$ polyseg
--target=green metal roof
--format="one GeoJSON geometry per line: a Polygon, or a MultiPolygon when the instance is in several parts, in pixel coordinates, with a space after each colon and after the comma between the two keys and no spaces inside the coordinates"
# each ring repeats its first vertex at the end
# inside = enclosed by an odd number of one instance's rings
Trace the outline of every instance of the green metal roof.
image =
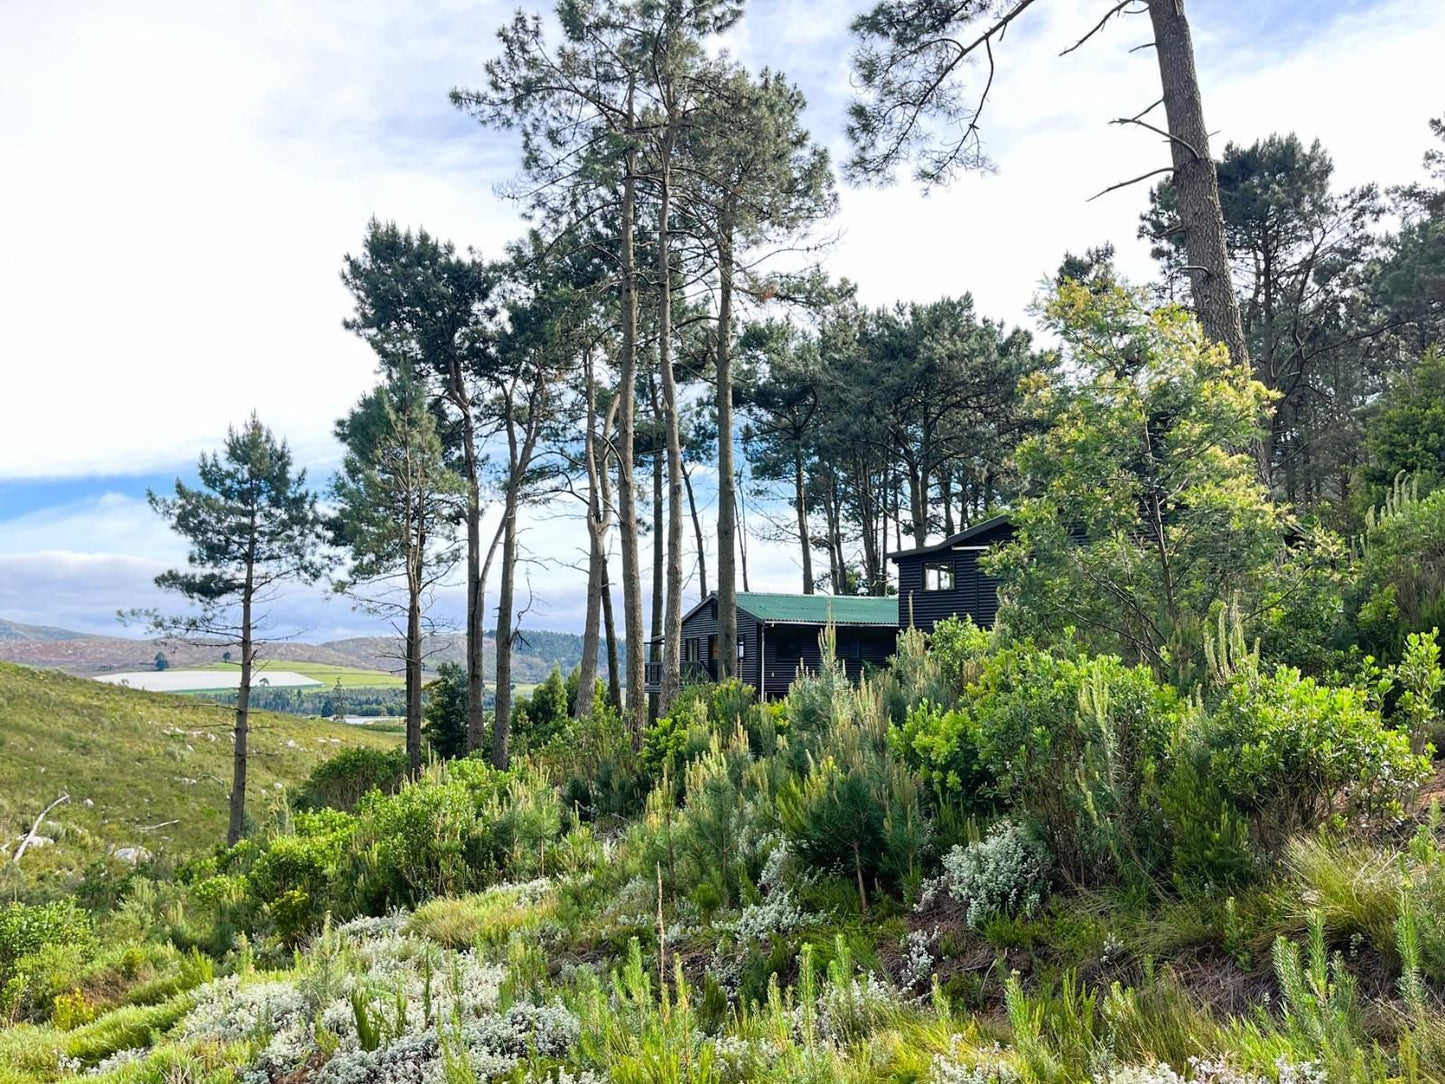
{"type": "Polygon", "coordinates": [[[764,622],[810,624],[823,625],[831,621],[837,625],[898,625],[899,610],[897,597],[815,595],[741,592],[737,596],[738,607],[764,622]]]}

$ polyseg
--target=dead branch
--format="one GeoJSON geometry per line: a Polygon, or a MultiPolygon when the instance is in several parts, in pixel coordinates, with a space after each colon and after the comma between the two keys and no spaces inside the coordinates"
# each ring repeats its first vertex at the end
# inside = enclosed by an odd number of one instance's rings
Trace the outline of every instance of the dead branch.
{"type": "Polygon", "coordinates": [[[1110,124],[1117,125],[1134,124],[1160,135],[1167,140],[1178,143],[1189,151],[1197,161],[1201,156],[1199,151],[1187,141],[1167,131],[1135,117],[1128,118],[1122,117],[1111,120],[1110,124]]]}
{"type": "Polygon", "coordinates": [[[1104,28],[1108,21],[1127,7],[1136,2],[1136,0],[1121,0],[1103,16],[1096,25],[1071,46],[1062,51],[1059,55],[1066,56],[1079,48],[1104,28]]]}
{"type": "Polygon", "coordinates": [[[49,804],[37,817],[21,843],[13,859],[14,864],[18,865],[26,850],[32,841],[37,838],[37,834],[41,825],[48,814],[59,805],[70,801],[69,793],[62,793],[59,797],[49,804]]]}
{"type": "Polygon", "coordinates": [[[1126,187],[1160,174],[1173,172],[1175,167],[1169,166],[1153,170],[1134,178],[1108,186],[1090,198],[1087,202],[1091,202],[1110,192],[1126,187]]]}

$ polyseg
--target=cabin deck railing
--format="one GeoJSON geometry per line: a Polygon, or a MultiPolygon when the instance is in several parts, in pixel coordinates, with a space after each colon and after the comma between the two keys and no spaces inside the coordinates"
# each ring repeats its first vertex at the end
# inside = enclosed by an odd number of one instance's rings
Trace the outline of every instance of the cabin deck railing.
{"type": "MultiPolygon", "coordinates": [[[[716,661],[688,661],[681,664],[681,685],[686,685],[710,683],[717,680],[716,661]]],[[[644,666],[644,682],[649,691],[656,691],[660,689],[662,681],[662,663],[658,661],[645,661],[644,666]]]]}

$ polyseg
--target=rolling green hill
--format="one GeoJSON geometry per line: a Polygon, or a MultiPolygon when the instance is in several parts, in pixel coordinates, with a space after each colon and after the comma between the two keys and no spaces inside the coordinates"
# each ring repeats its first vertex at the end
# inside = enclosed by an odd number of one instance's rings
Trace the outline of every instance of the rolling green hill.
{"type": "MultiPolygon", "coordinates": [[[[231,710],[183,696],[147,693],[70,676],[0,663],[0,863],[9,868],[19,843],[40,811],[64,793],[71,799],[53,810],[38,833],[53,842],[26,850],[20,870],[30,881],[65,880],[99,859],[116,863],[115,850],[140,847],[154,855],[192,853],[224,840],[231,762],[231,710]]],[[[271,793],[305,779],[317,763],[343,749],[360,745],[392,747],[399,736],[285,715],[254,714],[249,794],[253,816],[265,815],[271,793]]]]}

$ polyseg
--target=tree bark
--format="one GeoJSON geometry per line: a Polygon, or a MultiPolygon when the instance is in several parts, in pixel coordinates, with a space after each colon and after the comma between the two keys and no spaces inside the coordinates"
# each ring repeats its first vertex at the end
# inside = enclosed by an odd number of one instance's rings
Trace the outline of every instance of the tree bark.
{"type": "Polygon", "coordinates": [[[256,538],[255,533],[255,520],[253,516],[242,602],[241,632],[240,636],[241,668],[234,727],[233,780],[229,803],[228,845],[235,846],[244,836],[248,758],[249,714],[249,700],[255,652],[253,643],[252,616],[256,538]]]}
{"type": "Polygon", "coordinates": [[[748,568],[746,542],[746,527],[741,492],[738,487],[734,487],[734,492],[737,497],[734,506],[738,511],[738,550],[743,588],[745,592],[750,590],[748,583],[748,568]]]}
{"type": "Polygon", "coordinates": [[[603,427],[603,438],[600,442],[597,434],[596,383],[590,357],[587,366],[585,461],[588,479],[588,500],[587,521],[589,541],[589,567],[582,656],[574,715],[578,720],[590,717],[594,712],[600,636],[601,611],[606,581],[606,540],[608,505],[603,498],[603,487],[606,471],[605,454],[599,454],[599,444],[605,445],[606,436],[610,431],[616,407],[615,398],[603,427]]]}
{"type": "Polygon", "coordinates": [[[409,777],[415,779],[419,777],[422,765],[421,724],[422,718],[422,677],[421,580],[420,553],[413,556],[408,576],[408,600],[405,660],[406,730],[405,740],[409,777]]]}
{"type": "MultiPolygon", "coordinates": [[[[665,503],[663,477],[663,452],[657,449],[652,457],[652,586],[649,633],[649,646],[662,641],[665,600],[665,503]]],[[[660,691],[648,694],[648,719],[659,718],[660,691]]],[[[652,398],[655,405],[656,398],[654,386],[652,398]]],[[[660,413],[654,405],[654,414],[660,413]]],[[[665,669],[666,660],[663,656],[662,661],[665,669]]]]}
{"type": "Polygon", "coordinates": [[[475,420],[472,416],[471,402],[457,357],[451,356],[448,375],[450,399],[460,415],[462,431],[464,474],[467,486],[466,530],[467,538],[467,594],[466,627],[467,711],[466,749],[470,752],[481,747],[485,739],[485,718],[484,695],[485,687],[484,642],[485,638],[484,585],[481,552],[481,511],[479,466],[476,450],[475,420]]]}
{"type": "Polygon", "coordinates": [[[1210,153],[1190,31],[1182,0],[1148,0],[1171,146],[1173,174],[1194,305],[1204,331],[1213,341],[1225,343],[1234,362],[1249,364],[1250,356],[1231,276],[1215,162],[1210,153]]]}
{"type": "Polygon", "coordinates": [[[696,542],[700,589],[701,596],[706,597],[709,593],[705,542],[705,538],[697,507],[694,490],[689,472],[684,464],[683,476],[689,509],[696,542]]]}
{"type": "Polygon", "coordinates": [[[813,594],[815,590],[812,564],[811,541],[808,523],[808,512],[803,458],[801,447],[794,447],[794,458],[795,508],[799,533],[802,564],[803,594],[813,594]]]}
{"type": "Polygon", "coordinates": [[[516,484],[509,484],[504,513],[501,580],[496,627],[496,656],[495,699],[492,760],[495,767],[504,771],[509,766],[512,695],[511,683],[515,568],[517,555],[516,510],[516,484]]]}
{"type": "Polygon", "coordinates": [[[635,748],[640,748],[647,720],[644,690],[642,601],[634,477],[635,464],[635,406],[637,362],[638,305],[636,292],[635,221],[636,149],[630,146],[625,154],[620,217],[622,335],[620,376],[619,461],[619,522],[622,551],[624,618],[627,647],[626,714],[635,748]]]}
{"type": "Polygon", "coordinates": [[[664,143],[660,165],[657,272],[659,277],[659,365],[662,389],[667,473],[667,537],[663,669],[658,714],[667,714],[681,686],[681,629],[683,581],[683,486],[679,402],[671,350],[671,273],[669,227],[671,187],[670,160],[673,135],[669,134],[664,143]]]}
{"type": "Polygon", "coordinates": [[[733,440],[731,335],[733,280],[732,225],[726,217],[719,227],[718,244],[719,292],[715,351],[716,407],[718,426],[718,645],[719,679],[735,677],[737,669],[737,585],[735,560],[736,524],[734,517],[736,483],[733,440]]]}
{"type": "Polygon", "coordinates": [[[619,653],[608,563],[604,553],[602,568],[601,595],[608,668],[608,701],[614,709],[620,712],[623,706],[619,653]]]}

